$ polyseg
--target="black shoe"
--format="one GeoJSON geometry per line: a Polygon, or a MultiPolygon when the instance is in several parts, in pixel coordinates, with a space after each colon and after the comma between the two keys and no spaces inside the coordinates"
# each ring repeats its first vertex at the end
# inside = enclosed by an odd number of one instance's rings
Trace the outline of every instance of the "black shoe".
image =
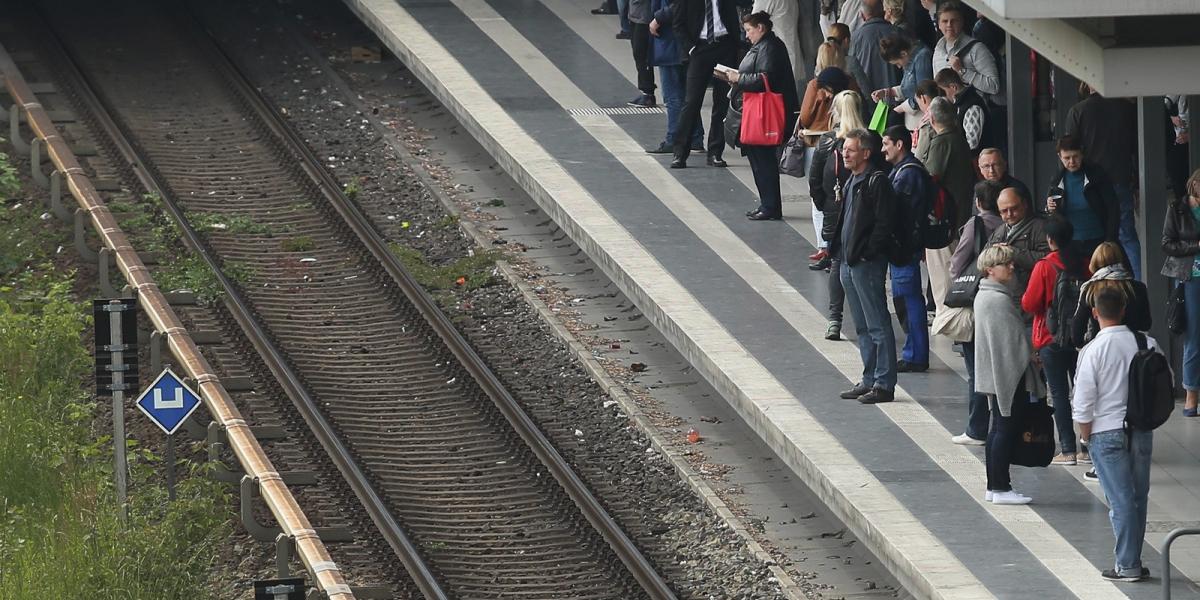
{"type": "Polygon", "coordinates": [[[856,399],[863,404],[874,404],[890,402],[894,401],[894,392],[880,388],[874,388],[856,399]]]}
{"type": "Polygon", "coordinates": [[[615,35],[615,39],[625,40],[629,40],[631,37],[630,32],[620,31],[615,35]]]}
{"type": "Polygon", "coordinates": [[[670,165],[670,169],[682,169],[687,167],[686,159],[677,157],[673,159],[670,165]]]}
{"type": "Polygon", "coordinates": [[[1149,570],[1144,567],[1138,575],[1119,575],[1115,569],[1109,569],[1102,571],[1101,576],[1106,580],[1118,582],[1138,582],[1143,581],[1149,577],[1149,570]]]}
{"type": "Polygon", "coordinates": [[[832,263],[832,259],[828,256],[814,263],[810,263],[808,266],[809,269],[815,271],[827,270],[831,268],[832,263]]]}
{"type": "Polygon", "coordinates": [[[709,155],[707,158],[707,165],[713,167],[723,168],[727,167],[727,162],[720,158],[722,157],[709,155]]]}
{"type": "Polygon", "coordinates": [[[903,360],[897,361],[897,372],[925,372],[929,369],[929,364],[911,363],[903,360]]]}
{"type": "Polygon", "coordinates": [[[606,5],[589,11],[594,15],[613,15],[618,13],[608,10],[606,5]]]}
{"type": "Polygon", "coordinates": [[[672,145],[668,145],[666,142],[662,142],[658,147],[646,150],[647,153],[652,154],[673,154],[674,150],[672,145]]]}
{"type": "Polygon", "coordinates": [[[782,215],[772,215],[760,211],[748,216],[748,219],[754,221],[777,220],[782,220],[782,215]]]}
{"type": "Polygon", "coordinates": [[[695,144],[691,146],[690,150],[696,152],[702,152],[705,150],[704,146],[702,142],[695,144]]]}
{"type": "Polygon", "coordinates": [[[854,388],[840,393],[840,397],[844,399],[856,399],[870,392],[872,388],[858,383],[854,388]]]}
{"type": "Polygon", "coordinates": [[[757,213],[761,212],[761,209],[757,208],[748,211],[747,210],[745,214],[748,218],[749,217],[757,213]]]}
{"type": "Polygon", "coordinates": [[[627,105],[632,107],[647,108],[654,108],[656,105],[656,101],[654,96],[650,94],[642,94],[627,102],[627,105]]]}

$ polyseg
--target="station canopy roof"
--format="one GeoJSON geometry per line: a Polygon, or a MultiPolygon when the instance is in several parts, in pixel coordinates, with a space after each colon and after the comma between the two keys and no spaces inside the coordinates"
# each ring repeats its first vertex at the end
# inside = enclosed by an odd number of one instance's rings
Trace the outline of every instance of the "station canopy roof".
{"type": "Polygon", "coordinates": [[[1200,0],[966,0],[967,4],[1049,60],[1108,97],[1187,94],[1200,94],[1200,0]]]}

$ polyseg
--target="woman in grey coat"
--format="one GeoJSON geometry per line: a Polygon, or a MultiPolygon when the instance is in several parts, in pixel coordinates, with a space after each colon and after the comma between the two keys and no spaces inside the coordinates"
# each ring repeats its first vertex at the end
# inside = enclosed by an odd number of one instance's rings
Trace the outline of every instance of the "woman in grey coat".
{"type": "Polygon", "coordinates": [[[985,447],[987,482],[985,499],[996,504],[1028,504],[1032,498],[1013,491],[1009,472],[1012,449],[1025,411],[1029,410],[1030,391],[1040,398],[1046,394],[1034,363],[1030,335],[1018,306],[1014,290],[1013,250],[1007,246],[993,246],[984,250],[978,258],[977,267],[983,276],[974,301],[975,327],[975,392],[988,396],[992,420],[985,447]]]}

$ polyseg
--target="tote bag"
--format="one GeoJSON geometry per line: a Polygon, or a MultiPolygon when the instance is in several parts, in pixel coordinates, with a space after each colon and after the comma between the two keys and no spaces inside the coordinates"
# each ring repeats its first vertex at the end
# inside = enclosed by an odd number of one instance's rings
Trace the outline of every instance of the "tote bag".
{"type": "MultiPolygon", "coordinates": [[[[962,274],[952,280],[943,303],[946,307],[957,308],[972,308],[982,275],[974,264],[969,264],[962,274]]],[[[986,244],[985,231],[985,226],[981,217],[975,215],[973,224],[974,236],[974,256],[976,260],[986,244]]]]}
{"type": "Polygon", "coordinates": [[[785,112],[783,94],[772,92],[765,72],[762,76],[765,92],[743,92],[742,113],[739,135],[739,144],[745,146],[778,146],[784,142],[785,112]]]}
{"type": "Polygon", "coordinates": [[[1051,462],[1056,452],[1055,441],[1055,429],[1053,421],[1053,409],[1043,400],[1028,405],[1021,421],[1015,429],[1011,458],[1011,464],[1029,467],[1047,467],[1051,462]]]}

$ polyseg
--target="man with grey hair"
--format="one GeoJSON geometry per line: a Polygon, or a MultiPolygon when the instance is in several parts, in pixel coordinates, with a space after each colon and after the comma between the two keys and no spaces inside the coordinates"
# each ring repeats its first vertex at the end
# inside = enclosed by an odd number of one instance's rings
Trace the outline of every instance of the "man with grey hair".
{"type": "MultiPolygon", "coordinates": [[[[851,45],[850,52],[861,65],[868,80],[858,82],[859,86],[865,91],[896,87],[900,82],[900,72],[881,56],[880,49],[880,39],[899,33],[895,27],[884,19],[882,0],[862,0],[862,12],[863,22],[851,35],[851,45]]],[[[873,112],[875,103],[869,94],[864,94],[864,107],[867,113],[873,112]]]]}
{"type": "Polygon", "coordinates": [[[1025,183],[1011,176],[1008,171],[1008,164],[1001,150],[992,147],[981,149],[978,159],[978,166],[984,180],[998,184],[1003,188],[1011,187],[1018,188],[1022,198],[1029,198],[1033,197],[1025,183]]]}
{"type": "MultiPolygon", "coordinates": [[[[928,141],[926,167],[931,176],[947,191],[952,200],[955,219],[952,230],[957,232],[972,214],[973,192],[976,176],[972,160],[973,154],[957,120],[957,110],[951,101],[943,97],[937,97],[930,104],[930,114],[933,133],[928,141]]],[[[952,252],[958,242],[953,239],[946,248],[926,250],[926,263],[937,312],[944,310],[943,302],[949,287],[952,252]]]]}
{"type": "Polygon", "coordinates": [[[858,346],[864,367],[861,381],[840,395],[846,399],[856,399],[865,405],[893,401],[897,376],[896,342],[887,303],[885,280],[890,257],[896,251],[892,229],[896,216],[896,198],[889,179],[876,158],[881,151],[882,141],[878,135],[863,129],[856,129],[845,134],[842,151],[844,164],[851,175],[839,192],[843,196],[841,210],[837,217],[830,251],[841,257],[840,276],[855,325],[858,346]]]}

